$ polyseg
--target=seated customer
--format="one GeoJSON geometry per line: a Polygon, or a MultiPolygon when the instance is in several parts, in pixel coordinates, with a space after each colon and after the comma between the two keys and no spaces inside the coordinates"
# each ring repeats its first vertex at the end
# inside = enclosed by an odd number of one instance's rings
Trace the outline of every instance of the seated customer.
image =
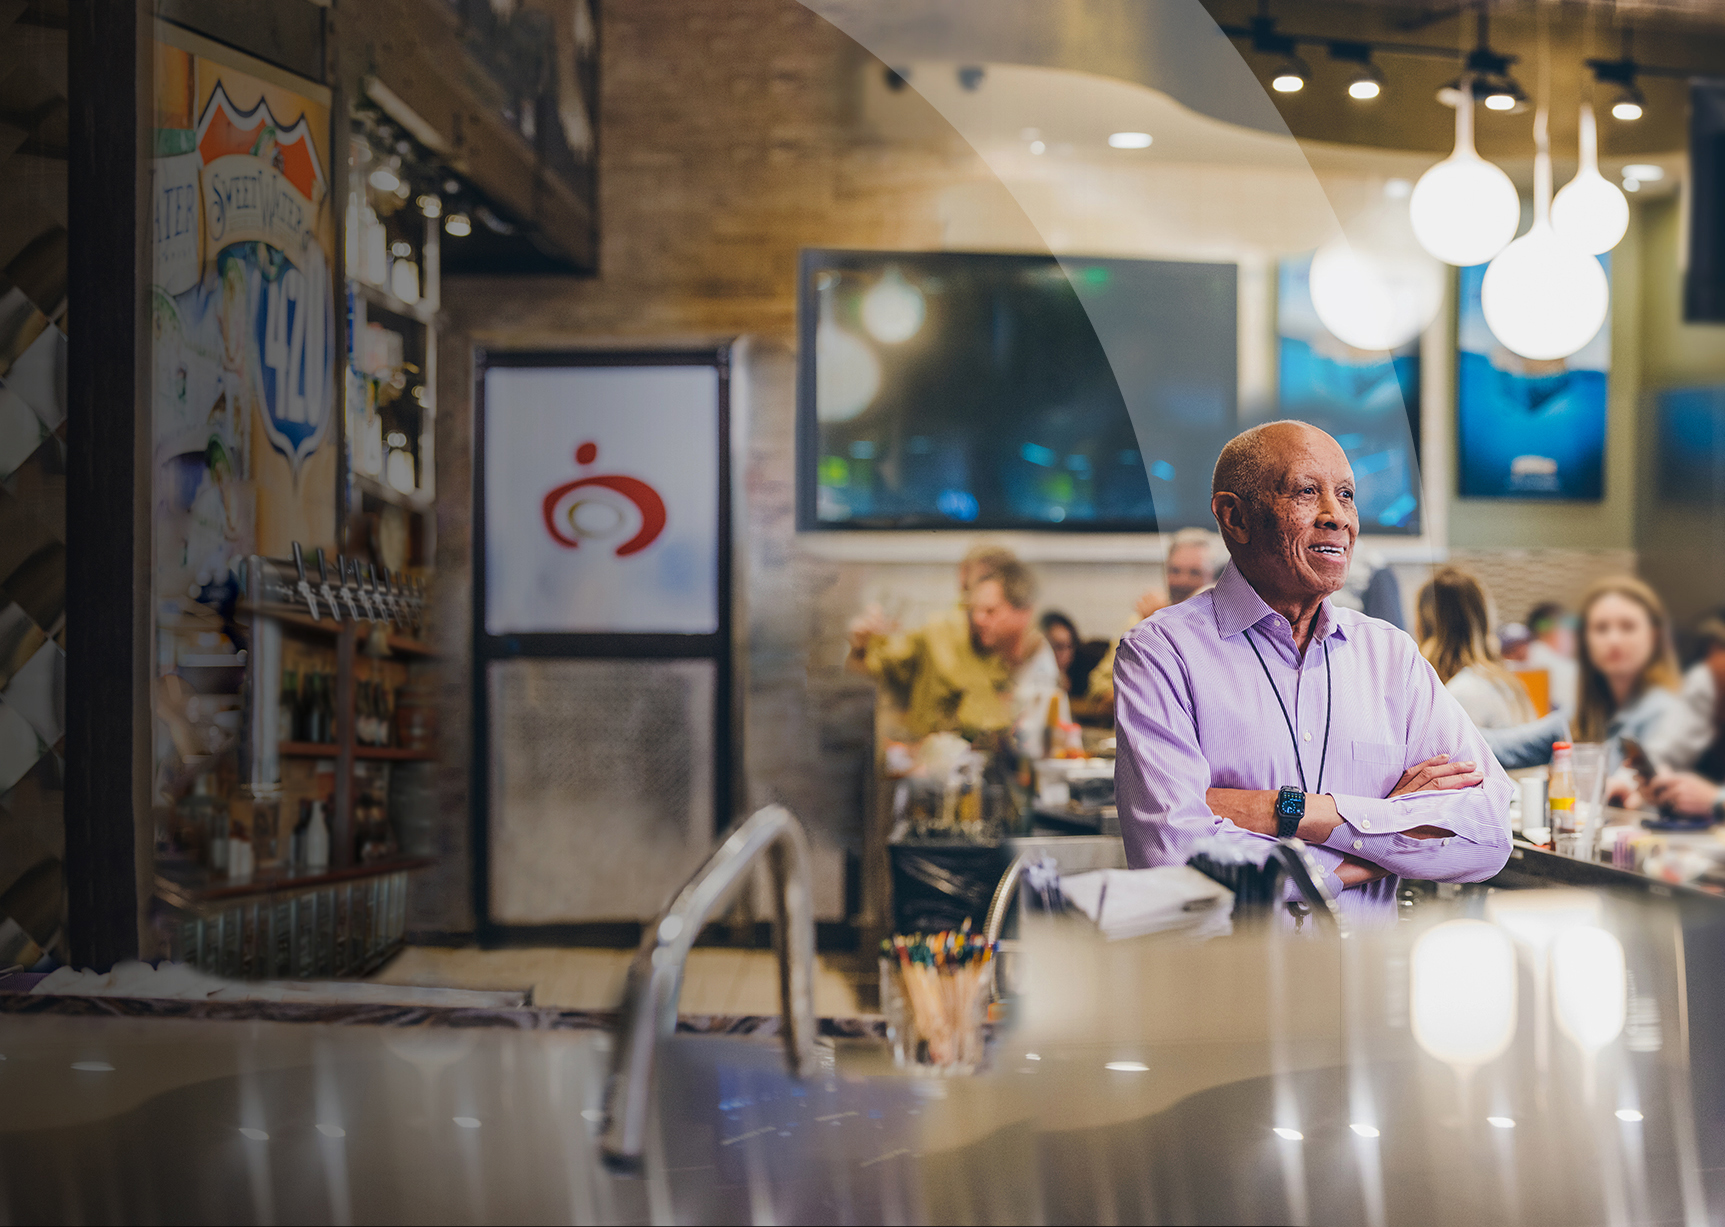
{"type": "Polygon", "coordinates": [[[1110,647],[1104,640],[1083,641],[1074,622],[1063,613],[1051,610],[1044,613],[1040,621],[1041,630],[1051,649],[1059,675],[1059,687],[1069,695],[1084,696],[1092,673],[1110,647]]]}
{"type": "Polygon", "coordinates": [[[1648,734],[1644,747],[1659,769],[1646,799],[1677,815],[1725,820],[1725,789],[1719,781],[1725,778],[1725,678],[1725,621],[1716,616],[1705,619],[1697,631],[1705,649],[1702,658],[1685,673],[1679,702],[1648,734]]]}
{"type": "Polygon", "coordinates": [[[1607,742],[1609,766],[1613,773],[1608,795],[1611,800],[1637,803],[1635,777],[1622,770],[1624,737],[1643,743],[1678,705],[1680,677],[1672,650],[1669,622],[1663,603],[1650,587],[1632,576],[1600,580],[1592,586],[1582,604],[1576,735],[1583,742],[1607,742]]]}
{"type": "Polygon", "coordinates": [[[1488,605],[1484,590],[1474,578],[1451,566],[1439,569],[1420,591],[1417,606],[1418,635],[1421,654],[1431,663],[1438,676],[1478,728],[1501,728],[1534,720],[1534,708],[1526,690],[1504,666],[1490,635],[1488,605]]]}
{"type": "Polygon", "coordinates": [[[1058,691],[1057,671],[1051,649],[1032,624],[1036,585],[1028,567],[1013,559],[999,562],[972,583],[966,621],[959,626],[948,616],[937,617],[918,631],[890,635],[868,614],[852,622],[847,668],[874,678],[903,712],[909,734],[917,738],[939,730],[973,734],[1005,730],[1022,721],[1040,729],[1050,698],[1058,691]]]}
{"type": "Polygon", "coordinates": [[[1153,616],[1122,638],[1117,659],[1117,797],[1128,862],[1135,867],[1184,863],[1208,840],[1221,840],[1261,856],[1277,836],[1297,835],[1310,846],[1342,908],[1360,917],[1395,918],[1397,876],[1443,881],[1481,881],[1497,874],[1511,852],[1507,810],[1513,785],[1406,633],[1328,600],[1344,584],[1359,528],[1353,472],[1336,440],[1308,424],[1284,421],[1254,427],[1225,445],[1214,471],[1212,509],[1233,559],[1211,591],[1153,616]]]}
{"type": "Polygon", "coordinates": [[[1481,585],[1471,576],[1453,567],[1441,568],[1421,590],[1417,602],[1417,625],[1421,653],[1432,665],[1441,681],[1485,737],[1499,763],[1508,771],[1550,762],[1552,743],[1569,739],[1567,722],[1557,711],[1540,720],[1526,689],[1501,662],[1489,631],[1489,602],[1481,585]]]}
{"type": "MultiPolygon", "coordinates": [[[[1138,597],[1134,607],[1136,618],[1124,628],[1128,630],[1161,609],[1180,604],[1212,586],[1226,557],[1216,535],[1202,529],[1188,528],[1177,531],[1170,540],[1165,561],[1165,575],[1168,592],[1167,598],[1154,588],[1147,589],[1138,597]]],[[[1112,717],[1114,701],[1113,669],[1118,645],[1117,640],[1107,651],[1091,673],[1088,687],[1082,700],[1075,700],[1074,710],[1080,720],[1091,715],[1112,717]]]]}

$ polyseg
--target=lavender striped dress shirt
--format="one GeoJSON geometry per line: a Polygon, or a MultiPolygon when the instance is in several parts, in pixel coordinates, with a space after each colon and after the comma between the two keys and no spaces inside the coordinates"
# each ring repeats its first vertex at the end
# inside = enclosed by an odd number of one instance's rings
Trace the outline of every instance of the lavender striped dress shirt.
{"type": "Polygon", "coordinates": [[[1344,909],[1356,918],[1393,918],[1398,878],[1464,882],[1490,879],[1506,864],[1511,846],[1507,810],[1513,786],[1462,708],[1448,693],[1407,634],[1387,623],[1323,602],[1303,661],[1288,625],[1230,564],[1211,590],[1154,614],[1121,639],[1115,665],[1117,736],[1116,792],[1128,862],[1133,868],[1184,863],[1204,838],[1266,844],[1274,841],[1212,814],[1205,797],[1208,788],[1262,789],[1301,784],[1301,765],[1308,792],[1332,794],[1342,820],[1325,844],[1311,847],[1344,909]],[[1433,790],[1385,799],[1407,768],[1441,752],[1482,765],[1484,783],[1461,790],[1433,790]],[[1391,875],[1345,891],[1335,873],[1343,852],[1377,864],[1391,875]],[[1424,840],[1400,833],[1421,826],[1441,827],[1454,835],[1424,840]],[[1271,689],[1272,680],[1293,724],[1293,736],[1271,689]],[[1326,685],[1325,645],[1334,682],[1333,704],[1326,685]]]}

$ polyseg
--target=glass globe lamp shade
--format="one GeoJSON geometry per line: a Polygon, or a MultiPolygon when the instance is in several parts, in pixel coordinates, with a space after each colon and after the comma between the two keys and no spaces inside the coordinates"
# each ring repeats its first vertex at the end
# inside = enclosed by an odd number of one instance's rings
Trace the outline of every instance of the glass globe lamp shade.
{"type": "Polygon", "coordinates": [[[1309,281],[1313,307],[1326,330],[1347,345],[1364,350],[1396,350],[1418,336],[1441,309],[1444,287],[1444,266],[1421,249],[1412,232],[1406,203],[1387,193],[1376,207],[1349,223],[1348,233],[1323,245],[1313,257],[1309,281]]]}
{"type": "Polygon", "coordinates": [[[1532,360],[1553,360],[1569,356],[1591,341],[1605,321],[1609,305],[1609,283],[1597,258],[1556,234],[1549,223],[1540,218],[1530,231],[1493,259],[1484,276],[1481,290],[1483,315],[1494,336],[1512,352],[1532,360]]]}
{"type": "Polygon", "coordinates": [[[1520,199],[1512,182],[1501,169],[1477,156],[1472,137],[1472,100],[1470,90],[1458,91],[1456,149],[1449,158],[1428,169],[1415,186],[1409,202],[1411,224],[1420,244],[1434,257],[1452,265],[1469,266],[1487,262],[1511,241],[1520,222],[1520,199]]]}
{"type": "Polygon", "coordinates": [[[1583,170],[1555,196],[1553,201],[1551,220],[1554,232],[1588,254],[1595,255],[1609,251],[1620,242],[1627,230],[1629,219],[1628,202],[1622,190],[1607,180],[1596,170],[1583,170]]]}
{"type": "Polygon", "coordinates": [[[1557,234],[1590,254],[1601,254],[1614,248],[1626,232],[1629,219],[1628,203],[1623,191],[1599,174],[1597,158],[1597,126],[1591,106],[1583,103],[1580,117],[1580,161],[1578,173],[1555,197],[1551,206],[1551,224],[1557,234]]]}

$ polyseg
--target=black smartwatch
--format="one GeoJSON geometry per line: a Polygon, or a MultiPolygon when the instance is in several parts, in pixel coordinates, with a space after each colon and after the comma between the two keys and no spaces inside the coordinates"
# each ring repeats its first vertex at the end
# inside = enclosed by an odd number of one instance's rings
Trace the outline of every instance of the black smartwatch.
{"type": "Polygon", "coordinates": [[[1295,837],[1305,813],[1306,803],[1306,796],[1303,789],[1292,786],[1282,786],[1279,791],[1275,807],[1277,822],[1277,837],[1283,839],[1295,837]]]}

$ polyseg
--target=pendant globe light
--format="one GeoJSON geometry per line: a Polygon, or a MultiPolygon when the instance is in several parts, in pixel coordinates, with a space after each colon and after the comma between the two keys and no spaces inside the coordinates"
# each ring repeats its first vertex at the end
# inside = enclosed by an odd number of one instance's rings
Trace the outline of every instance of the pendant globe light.
{"type": "Polygon", "coordinates": [[[1572,355],[1591,341],[1605,321],[1609,306],[1609,283],[1597,258],[1554,230],[1551,221],[1551,170],[1546,110],[1542,105],[1536,117],[1535,216],[1531,229],[1492,260],[1484,276],[1481,290],[1483,315],[1494,336],[1509,350],[1529,360],[1554,360],[1572,355]]]}
{"type": "Polygon", "coordinates": [[[1455,149],[1450,157],[1427,170],[1416,185],[1409,202],[1411,224],[1421,246],[1434,257],[1450,264],[1466,266],[1484,263],[1502,251],[1514,236],[1520,220],[1520,202],[1515,187],[1503,170],[1476,154],[1473,133],[1473,99],[1471,82],[1465,81],[1457,92],[1455,149]]]}
{"type": "Polygon", "coordinates": [[[1604,178],[1598,170],[1596,121],[1591,105],[1583,102],[1580,115],[1580,171],[1556,196],[1551,206],[1551,223],[1556,233],[1590,254],[1601,254],[1614,248],[1626,233],[1629,220],[1628,202],[1621,189],[1604,178]]]}
{"type": "Polygon", "coordinates": [[[1406,180],[1399,182],[1399,192],[1388,186],[1379,202],[1350,221],[1345,232],[1318,248],[1311,263],[1309,285],[1313,308],[1326,329],[1345,344],[1360,350],[1396,350],[1418,336],[1436,315],[1441,306],[1446,279],[1446,268],[1418,245],[1409,222],[1406,180]]]}

